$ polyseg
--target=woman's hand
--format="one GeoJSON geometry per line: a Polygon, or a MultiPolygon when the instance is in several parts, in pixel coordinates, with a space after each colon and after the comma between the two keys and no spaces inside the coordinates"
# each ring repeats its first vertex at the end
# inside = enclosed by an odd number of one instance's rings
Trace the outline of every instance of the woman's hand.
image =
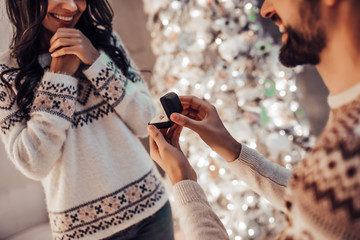
{"type": "Polygon", "coordinates": [[[197,177],[196,173],[181,150],[179,143],[179,138],[182,128],[181,126],[175,125],[168,130],[164,130],[160,131],[154,125],[149,125],[148,128],[150,144],[150,155],[154,161],[158,163],[161,168],[166,172],[170,179],[173,185],[183,180],[190,180],[197,181],[197,177]]]}
{"type": "Polygon", "coordinates": [[[219,116],[215,107],[207,102],[193,96],[181,96],[180,100],[183,106],[183,114],[173,113],[170,117],[172,121],[181,126],[187,127],[196,132],[207,145],[208,145],[216,152],[229,162],[234,161],[239,156],[241,149],[241,144],[239,143],[232,137],[223,124],[219,116]]]}
{"type": "Polygon", "coordinates": [[[60,57],[68,55],[74,55],[78,57],[84,64],[89,65],[93,64],[95,60],[99,57],[100,53],[92,44],[88,38],[79,30],[74,28],[59,28],[50,40],[50,45],[49,52],[53,54],[50,55],[54,58],[60,57]]]}
{"type": "Polygon", "coordinates": [[[73,55],[66,55],[58,57],[53,57],[51,62],[50,71],[54,72],[55,73],[59,73],[63,74],[72,75],[76,72],[79,67],[81,62],[79,58],[77,56],[73,55]]]}

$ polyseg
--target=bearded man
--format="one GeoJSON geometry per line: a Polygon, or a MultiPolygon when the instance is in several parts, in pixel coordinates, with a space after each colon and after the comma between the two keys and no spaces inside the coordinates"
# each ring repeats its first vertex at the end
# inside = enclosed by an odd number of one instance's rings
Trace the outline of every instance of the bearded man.
{"type": "Polygon", "coordinates": [[[351,240],[360,239],[360,80],[360,0],[265,0],[261,10],[262,16],[273,20],[282,33],[282,46],[279,58],[283,65],[290,67],[305,64],[315,65],[330,93],[328,100],[331,111],[327,125],[312,150],[308,152],[299,165],[292,171],[273,163],[254,150],[236,141],[225,128],[218,115],[215,107],[204,101],[192,96],[179,97],[185,109],[181,114],[172,114],[170,119],[176,123],[168,132],[161,132],[153,126],[147,127],[150,134],[151,156],[168,174],[174,186],[175,201],[180,209],[182,226],[187,239],[207,240],[229,239],[227,233],[221,222],[212,210],[201,187],[196,182],[196,174],[179,147],[178,139],[183,126],[190,128],[197,133],[208,145],[228,162],[230,168],[255,191],[263,196],[284,212],[287,217],[288,224],[278,238],[288,240],[323,240],[342,239],[351,240]]]}

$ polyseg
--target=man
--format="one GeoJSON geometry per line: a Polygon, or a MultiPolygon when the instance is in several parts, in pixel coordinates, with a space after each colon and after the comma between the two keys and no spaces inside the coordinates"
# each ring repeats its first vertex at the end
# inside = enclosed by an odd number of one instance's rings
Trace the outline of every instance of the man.
{"type": "Polygon", "coordinates": [[[182,225],[187,239],[229,239],[223,226],[211,209],[201,188],[196,182],[196,174],[180,149],[178,141],[182,126],[192,129],[215,151],[223,157],[228,163],[249,186],[272,202],[277,207],[285,212],[289,224],[280,235],[278,239],[328,239],[360,239],[360,75],[360,15],[360,0],[265,0],[261,12],[262,16],[273,20],[282,33],[282,47],[280,53],[280,61],[285,65],[291,67],[301,64],[315,64],[331,94],[327,100],[332,110],[327,125],[314,147],[305,157],[293,172],[271,162],[255,151],[236,141],[224,127],[214,107],[206,102],[194,97],[180,97],[185,110],[181,114],[172,114],[171,119],[177,124],[168,131],[160,133],[154,126],[149,126],[151,150],[151,156],[166,171],[174,185],[174,195],[180,209],[182,225]]]}

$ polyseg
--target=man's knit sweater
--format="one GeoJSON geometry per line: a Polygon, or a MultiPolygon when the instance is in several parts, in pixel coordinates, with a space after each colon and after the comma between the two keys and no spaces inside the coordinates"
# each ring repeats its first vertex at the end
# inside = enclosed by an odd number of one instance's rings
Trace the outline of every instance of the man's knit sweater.
{"type": "MultiPolygon", "coordinates": [[[[229,164],[231,169],[235,170],[239,177],[248,183],[251,188],[266,198],[287,215],[288,225],[280,235],[278,239],[291,240],[330,240],[334,239],[349,240],[360,240],[360,234],[360,87],[360,83],[347,91],[335,96],[330,96],[328,100],[331,110],[330,118],[324,132],[319,138],[314,148],[310,151],[293,172],[269,161],[254,150],[243,145],[239,158],[233,162],[229,164]]],[[[174,195],[179,208],[181,223],[188,240],[213,240],[228,239],[227,233],[220,221],[211,208],[201,187],[195,182],[187,180],[177,183],[174,187],[174,195]]]]}
{"type": "MultiPolygon", "coordinates": [[[[148,154],[137,137],[145,137],[147,133],[146,127],[149,120],[154,116],[155,108],[145,83],[135,69],[130,66],[128,75],[124,76],[108,55],[101,51],[99,58],[87,69],[77,77],[53,73],[46,70],[36,91],[29,116],[25,116],[19,110],[15,100],[16,91],[11,95],[5,84],[0,81],[0,115],[1,137],[11,160],[20,171],[29,178],[41,181],[45,191],[47,206],[54,239],[98,239],[107,237],[132,225],[152,215],[162,207],[168,199],[157,170],[148,154]]],[[[8,51],[0,59],[0,71],[17,66],[8,51]]],[[[38,61],[45,69],[50,65],[50,55],[42,55],[38,61]]],[[[8,82],[13,86],[15,74],[4,75],[8,82]]],[[[117,46],[125,52],[117,37],[117,46]]]]}

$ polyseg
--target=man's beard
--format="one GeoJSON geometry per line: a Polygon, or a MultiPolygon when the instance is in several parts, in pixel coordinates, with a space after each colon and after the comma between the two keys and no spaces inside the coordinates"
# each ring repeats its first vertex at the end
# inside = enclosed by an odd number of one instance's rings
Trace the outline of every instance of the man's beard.
{"type": "Polygon", "coordinates": [[[317,31],[314,31],[306,36],[302,33],[300,31],[296,31],[289,27],[286,32],[288,35],[287,41],[282,47],[280,51],[279,59],[281,63],[287,67],[294,67],[298,65],[309,64],[317,65],[320,61],[320,55],[321,51],[325,48],[326,44],[326,37],[325,33],[320,26],[317,31]]]}
{"type": "MultiPolygon", "coordinates": [[[[294,67],[298,65],[308,64],[317,65],[320,61],[320,53],[326,46],[326,35],[324,26],[321,23],[321,2],[318,0],[304,0],[299,9],[299,15],[302,16],[302,21],[303,25],[296,28],[291,27],[287,27],[286,32],[288,35],[287,42],[282,47],[280,51],[279,59],[282,64],[288,67],[294,67]]],[[[278,16],[274,16],[273,18],[278,18],[278,16]]]]}

